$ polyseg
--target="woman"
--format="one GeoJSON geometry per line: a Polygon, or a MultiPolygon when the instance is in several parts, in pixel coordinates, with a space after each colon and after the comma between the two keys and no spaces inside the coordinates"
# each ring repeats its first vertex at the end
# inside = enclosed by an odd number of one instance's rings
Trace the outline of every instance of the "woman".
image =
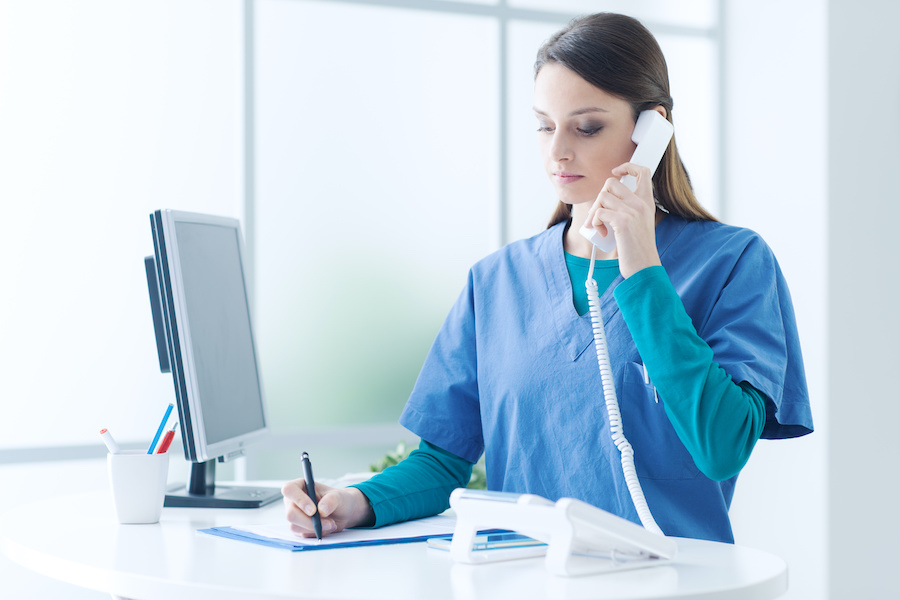
{"type": "MultiPolygon", "coordinates": [[[[630,137],[639,113],[650,109],[673,121],[665,60],[653,36],[637,20],[613,13],[578,18],[544,44],[535,62],[535,112],[544,167],[558,194],[559,204],[546,232],[511,244],[477,263],[470,271],[467,285],[437,336],[400,421],[423,440],[406,461],[360,485],[340,490],[317,486],[318,506],[326,534],[353,526],[376,526],[444,511],[451,489],[466,485],[474,462],[484,453],[489,489],[537,494],[553,500],[572,496],[638,523],[638,516],[623,477],[619,451],[611,440],[593,341],[585,285],[593,246],[577,232],[583,224],[614,230],[617,248],[601,254],[594,270],[623,422],[645,498],[658,525],[668,535],[733,542],[728,512],[737,476],[758,439],[795,437],[813,431],[791,297],[773,254],[756,233],[716,222],[696,201],[673,138],[656,173],[629,162],[635,146],[630,137]],[[626,174],[638,179],[634,193],[619,180],[626,174]]],[[[315,506],[299,479],[283,486],[287,515],[295,532],[311,536],[315,506]]]]}

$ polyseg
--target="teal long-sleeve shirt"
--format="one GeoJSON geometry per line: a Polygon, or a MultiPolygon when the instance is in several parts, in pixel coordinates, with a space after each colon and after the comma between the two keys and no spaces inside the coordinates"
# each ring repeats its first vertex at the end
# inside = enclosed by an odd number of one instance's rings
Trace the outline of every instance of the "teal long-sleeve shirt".
{"type": "MultiPolygon", "coordinates": [[[[724,480],[736,475],[743,467],[762,432],[766,416],[765,397],[747,382],[736,382],[714,361],[711,348],[697,333],[663,267],[651,267],[640,271],[618,285],[614,293],[617,303],[675,431],[701,471],[710,479],[724,480]],[[667,323],[664,333],[658,323],[667,323]]],[[[422,439],[420,446],[405,460],[357,486],[365,494],[373,508],[376,526],[437,514],[448,508],[450,491],[468,484],[473,464],[422,439]]],[[[584,284],[588,263],[587,259],[566,255],[577,310],[582,315],[588,309],[584,284]]],[[[618,261],[598,261],[594,273],[599,289],[605,289],[618,276],[618,261]]]]}

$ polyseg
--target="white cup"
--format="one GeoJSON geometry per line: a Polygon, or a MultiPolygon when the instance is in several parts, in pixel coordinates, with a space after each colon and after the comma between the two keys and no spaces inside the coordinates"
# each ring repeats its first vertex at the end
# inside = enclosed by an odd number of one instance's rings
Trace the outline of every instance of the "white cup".
{"type": "Polygon", "coordinates": [[[169,460],[169,453],[151,454],[138,450],[126,450],[116,454],[108,454],[108,471],[118,522],[124,524],[155,523],[159,521],[165,498],[169,460]]]}

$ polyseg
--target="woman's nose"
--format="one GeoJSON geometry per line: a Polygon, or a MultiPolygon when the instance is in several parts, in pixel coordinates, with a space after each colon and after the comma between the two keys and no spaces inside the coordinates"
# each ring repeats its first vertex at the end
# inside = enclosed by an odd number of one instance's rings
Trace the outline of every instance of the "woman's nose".
{"type": "Polygon", "coordinates": [[[566,136],[557,130],[553,135],[550,147],[550,156],[552,160],[559,162],[569,160],[573,157],[571,146],[568,136],[566,136]]]}

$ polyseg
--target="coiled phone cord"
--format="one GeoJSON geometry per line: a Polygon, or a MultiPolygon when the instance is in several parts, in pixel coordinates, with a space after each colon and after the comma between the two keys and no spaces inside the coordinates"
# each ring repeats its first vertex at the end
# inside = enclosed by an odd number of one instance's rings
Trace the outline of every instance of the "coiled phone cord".
{"type": "Polygon", "coordinates": [[[634,451],[624,434],[622,419],[617,399],[601,312],[598,287],[593,275],[596,247],[592,246],[591,262],[586,282],[590,316],[605,402],[609,418],[610,433],[613,441],[620,452],[623,474],[636,511],[645,529],[664,535],[652,516],[641,487],[634,464],[634,451]]]}

